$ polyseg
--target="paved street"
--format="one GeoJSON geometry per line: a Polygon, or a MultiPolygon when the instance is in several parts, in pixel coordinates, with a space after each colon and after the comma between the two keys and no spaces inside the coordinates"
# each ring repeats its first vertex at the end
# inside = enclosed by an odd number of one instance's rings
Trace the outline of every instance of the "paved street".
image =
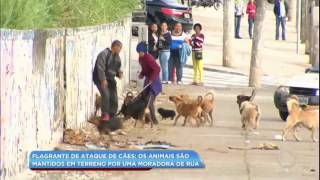
{"type": "MultiPolygon", "coordinates": [[[[314,180],[319,178],[319,169],[318,165],[319,157],[319,143],[312,143],[310,137],[310,132],[303,129],[299,130],[299,135],[303,138],[303,142],[295,142],[291,136],[288,141],[284,142],[275,139],[275,135],[279,135],[285,124],[279,117],[277,111],[274,107],[272,97],[274,87],[267,90],[260,90],[257,92],[256,101],[261,107],[262,111],[262,117],[259,130],[253,132],[247,137],[242,133],[237,104],[235,103],[237,95],[241,93],[249,94],[252,89],[244,88],[220,89],[215,91],[216,107],[214,111],[214,123],[213,127],[182,127],[182,118],[174,128],[171,120],[161,121],[159,126],[154,129],[147,129],[137,128],[133,129],[124,137],[115,137],[123,139],[137,140],[137,137],[142,137],[144,141],[155,140],[166,141],[178,146],[180,146],[176,149],[191,149],[195,150],[199,153],[206,165],[206,169],[194,170],[186,170],[164,169],[152,170],[148,172],[53,172],[38,174],[37,179],[55,179],[59,178],[66,179],[96,179],[125,180],[130,179],[143,180],[147,179],[162,180],[211,180],[215,179],[222,180],[232,180],[236,179],[255,180],[273,179],[280,180],[314,180]],[[288,173],[284,172],[280,165],[279,154],[289,152],[295,157],[295,163],[288,173]],[[232,150],[228,149],[229,146],[236,147],[250,147],[257,146],[261,143],[272,143],[279,146],[280,150],[232,150]]],[[[159,97],[157,105],[159,107],[174,108],[173,104],[168,101],[168,96],[189,93],[195,96],[209,91],[204,88],[189,86],[165,86],[165,95],[159,97]]]]}

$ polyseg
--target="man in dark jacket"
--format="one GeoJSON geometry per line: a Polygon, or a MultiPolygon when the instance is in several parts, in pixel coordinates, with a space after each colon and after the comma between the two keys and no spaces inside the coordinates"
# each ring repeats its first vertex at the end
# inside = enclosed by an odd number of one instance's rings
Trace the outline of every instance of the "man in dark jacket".
{"type": "Polygon", "coordinates": [[[274,7],[274,13],[276,17],[276,40],[279,40],[279,32],[280,26],[281,24],[282,32],[282,40],[286,40],[286,19],[288,12],[288,4],[286,0],[276,0],[274,7]]]}
{"type": "Polygon", "coordinates": [[[113,117],[116,113],[118,108],[118,104],[117,87],[115,77],[122,78],[122,73],[120,69],[121,67],[121,60],[119,54],[122,48],[122,44],[119,40],[112,41],[111,49],[107,48],[100,52],[97,58],[93,73],[93,82],[97,87],[102,97],[102,108],[101,106],[102,114],[102,120],[107,121],[113,117]]]}

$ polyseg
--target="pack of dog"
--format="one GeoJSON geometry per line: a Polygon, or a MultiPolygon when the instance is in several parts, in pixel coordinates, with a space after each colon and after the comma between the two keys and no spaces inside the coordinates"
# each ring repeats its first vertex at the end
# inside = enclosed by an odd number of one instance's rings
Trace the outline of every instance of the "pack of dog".
{"type": "Polygon", "coordinates": [[[161,115],[162,119],[163,120],[169,118],[172,120],[173,120],[176,115],[175,111],[162,108],[158,108],[158,113],[161,115]]]}
{"type": "Polygon", "coordinates": [[[148,96],[147,96],[142,93],[136,97],[134,97],[132,92],[128,92],[125,98],[120,110],[118,114],[122,114],[123,115],[125,120],[132,118],[135,119],[135,123],[134,125],[136,128],[137,122],[138,121],[140,121],[143,125],[147,122],[150,122],[151,126],[152,129],[153,125],[153,121],[151,119],[150,111],[148,107],[149,101],[149,100],[148,96]]]}
{"type": "Polygon", "coordinates": [[[206,94],[205,93],[202,104],[201,105],[202,111],[201,115],[204,119],[204,122],[207,122],[211,125],[209,126],[213,126],[213,118],[214,102],[214,93],[212,92],[210,92],[206,94]]]}
{"type": "Polygon", "coordinates": [[[113,132],[117,131],[123,128],[123,123],[122,119],[116,116],[112,117],[110,120],[106,121],[102,121],[101,118],[94,115],[88,121],[96,126],[100,134],[100,135],[102,139],[102,135],[109,135],[110,139],[113,140],[112,133],[113,132]]]}
{"type": "Polygon", "coordinates": [[[169,100],[175,104],[177,113],[178,114],[177,117],[176,117],[173,125],[176,125],[178,119],[182,116],[184,117],[184,121],[183,126],[185,126],[187,122],[191,121],[191,119],[194,119],[195,120],[198,127],[200,126],[202,121],[200,117],[201,117],[202,110],[201,106],[203,101],[203,97],[201,96],[197,96],[199,97],[195,100],[190,100],[182,98],[184,97],[178,96],[171,96],[170,95],[169,100]]]}
{"type": "Polygon", "coordinates": [[[259,128],[258,127],[261,116],[261,111],[258,105],[254,102],[253,101],[256,93],[256,89],[253,89],[252,93],[250,96],[242,95],[238,95],[237,98],[237,102],[239,109],[241,117],[242,128],[246,130],[246,131],[259,128]]]}
{"type": "Polygon", "coordinates": [[[300,106],[299,101],[297,96],[293,95],[294,96],[289,97],[287,101],[287,104],[289,115],[287,118],[287,124],[283,131],[282,136],[282,141],[286,140],[286,136],[290,131],[293,132],[293,135],[297,142],[302,140],[297,136],[297,128],[301,125],[311,131],[311,137],[314,142],[318,141],[315,136],[315,132],[318,127],[319,129],[319,106],[310,106],[306,105],[300,106]]]}

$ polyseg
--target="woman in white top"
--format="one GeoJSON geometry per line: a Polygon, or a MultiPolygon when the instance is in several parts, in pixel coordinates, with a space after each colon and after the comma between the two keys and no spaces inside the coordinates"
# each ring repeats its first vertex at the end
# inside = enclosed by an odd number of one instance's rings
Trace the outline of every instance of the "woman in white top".
{"type": "Polygon", "coordinates": [[[175,83],[174,78],[174,71],[176,71],[177,81],[178,84],[182,84],[183,70],[183,65],[180,61],[180,57],[179,50],[182,46],[183,43],[189,43],[189,39],[185,33],[183,32],[182,25],[181,23],[176,23],[174,26],[174,28],[171,34],[171,40],[172,38],[171,45],[171,49],[170,47],[171,53],[169,63],[169,80],[173,83],[175,83]]]}

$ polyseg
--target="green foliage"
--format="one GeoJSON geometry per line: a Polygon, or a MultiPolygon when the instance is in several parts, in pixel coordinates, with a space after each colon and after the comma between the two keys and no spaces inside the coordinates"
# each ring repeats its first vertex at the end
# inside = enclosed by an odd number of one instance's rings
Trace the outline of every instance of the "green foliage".
{"type": "Polygon", "coordinates": [[[25,29],[40,29],[45,28],[68,27],[72,27],[87,26],[106,23],[118,20],[130,14],[138,5],[138,0],[0,0],[1,5],[0,18],[0,28],[25,29]]]}

